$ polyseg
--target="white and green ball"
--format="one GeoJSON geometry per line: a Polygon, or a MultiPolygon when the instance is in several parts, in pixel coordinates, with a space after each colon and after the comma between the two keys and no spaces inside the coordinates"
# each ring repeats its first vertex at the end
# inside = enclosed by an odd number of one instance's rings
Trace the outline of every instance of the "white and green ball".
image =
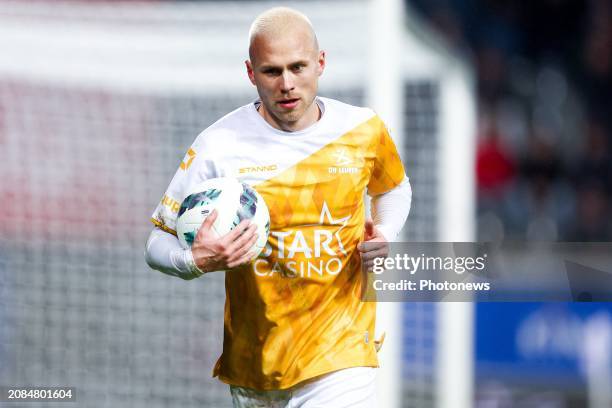
{"type": "Polygon", "coordinates": [[[257,240],[251,249],[255,259],[265,247],[269,233],[270,223],[269,213],[266,203],[258,192],[250,186],[235,179],[226,177],[209,179],[198,184],[189,191],[179,210],[177,221],[177,234],[180,244],[185,248],[191,247],[204,220],[209,216],[213,209],[217,210],[218,215],[212,227],[215,234],[220,237],[230,232],[244,219],[249,219],[257,225],[257,240]]]}

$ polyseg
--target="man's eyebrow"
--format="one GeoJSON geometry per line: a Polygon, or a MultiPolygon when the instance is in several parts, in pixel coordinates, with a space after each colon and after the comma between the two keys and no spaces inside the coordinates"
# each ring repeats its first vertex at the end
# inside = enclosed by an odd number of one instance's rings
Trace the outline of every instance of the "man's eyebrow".
{"type": "MultiPolygon", "coordinates": [[[[261,71],[272,70],[282,70],[284,66],[278,65],[269,65],[263,64],[265,65],[261,65],[258,69],[261,71]]],[[[299,60],[288,64],[288,67],[293,67],[299,65],[307,65],[309,61],[305,60],[299,60]]]]}
{"type": "Polygon", "coordinates": [[[278,69],[282,69],[282,67],[281,66],[271,65],[263,65],[258,68],[260,71],[271,70],[278,69]]]}

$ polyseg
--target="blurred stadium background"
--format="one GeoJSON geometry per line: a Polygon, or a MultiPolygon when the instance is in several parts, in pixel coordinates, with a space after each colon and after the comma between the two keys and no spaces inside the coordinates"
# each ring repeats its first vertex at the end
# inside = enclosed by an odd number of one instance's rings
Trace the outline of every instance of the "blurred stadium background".
{"type": "MultiPolygon", "coordinates": [[[[79,407],[229,407],[228,389],[209,375],[221,348],[223,292],[222,275],[186,283],[147,269],[141,252],[150,229],[149,216],[195,135],[225,113],[256,98],[243,70],[249,22],[271,5],[292,5],[310,15],[329,59],[320,94],[376,108],[390,124],[414,188],[413,208],[403,239],[416,241],[525,240],[609,241],[611,236],[610,197],[612,190],[611,129],[612,9],[609,1],[562,1],[413,0],[264,2],[260,1],[0,1],[0,235],[0,386],[76,386],[79,407]]],[[[612,307],[608,304],[409,304],[391,305],[380,321],[393,334],[383,350],[385,407],[484,407],[609,408],[612,362],[612,307]]]]}

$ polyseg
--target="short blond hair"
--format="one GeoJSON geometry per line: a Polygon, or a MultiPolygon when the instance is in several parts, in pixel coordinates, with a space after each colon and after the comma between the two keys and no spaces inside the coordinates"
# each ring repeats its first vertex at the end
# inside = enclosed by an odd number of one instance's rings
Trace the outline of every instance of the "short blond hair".
{"type": "Polygon", "coordinates": [[[249,54],[252,59],[252,49],[253,43],[257,36],[264,35],[278,35],[295,26],[296,23],[301,23],[308,27],[313,37],[315,49],[318,51],[318,41],[311,22],[306,15],[294,9],[287,7],[274,7],[264,12],[257,16],[251,25],[249,32],[249,54]]]}

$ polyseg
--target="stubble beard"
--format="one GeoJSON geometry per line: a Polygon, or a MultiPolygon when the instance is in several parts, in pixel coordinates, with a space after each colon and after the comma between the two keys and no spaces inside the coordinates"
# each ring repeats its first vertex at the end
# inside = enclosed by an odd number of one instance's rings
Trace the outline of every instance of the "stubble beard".
{"type": "Polygon", "coordinates": [[[296,110],[284,113],[287,122],[292,123],[296,123],[306,115],[308,114],[310,109],[313,107],[314,101],[314,96],[311,100],[305,101],[302,97],[300,100],[301,106],[298,105],[298,110],[296,110]]]}
{"type": "MultiPolygon", "coordinates": [[[[290,127],[296,123],[305,116],[312,107],[316,97],[312,97],[307,103],[303,98],[300,98],[300,103],[297,110],[289,111],[284,111],[281,109],[277,109],[277,105],[273,103],[272,109],[268,106],[264,104],[266,110],[268,115],[271,116],[281,129],[285,130],[287,129],[283,129],[283,124],[286,127],[290,127]]],[[[318,120],[318,116],[317,114],[316,120],[318,120]]]]}

